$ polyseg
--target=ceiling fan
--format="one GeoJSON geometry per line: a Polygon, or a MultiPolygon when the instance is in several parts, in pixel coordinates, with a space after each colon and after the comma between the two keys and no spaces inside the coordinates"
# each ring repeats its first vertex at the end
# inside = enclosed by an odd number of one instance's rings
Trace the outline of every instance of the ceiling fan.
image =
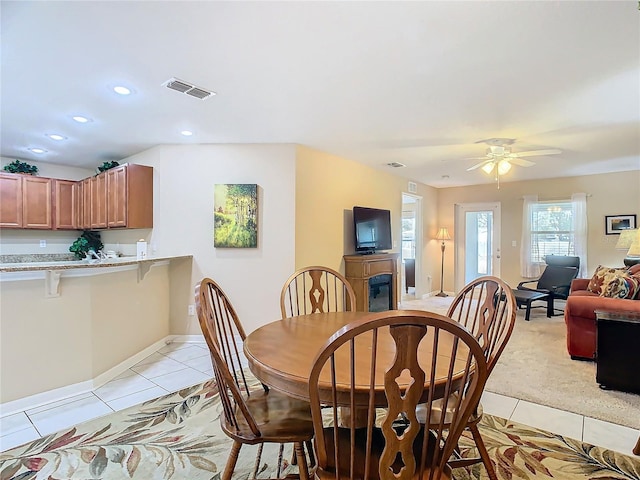
{"type": "Polygon", "coordinates": [[[482,161],[468,168],[467,171],[471,171],[480,168],[486,173],[490,174],[495,171],[495,177],[499,187],[499,179],[500,175],[504,175],[510,171],[512,165],[528,167],[536,164],[530,160],[526,160],[522,157],[553,155],[563,153],[558,149],[547,149],[518,152],[512,152],[510,145],[514,143],[515,139],[501,138],[492,138],[494,139],[481,140],[474,143],[485,143],[489,145],[485,156],[471,158],[468,160],[482,160],[482,161]]]}

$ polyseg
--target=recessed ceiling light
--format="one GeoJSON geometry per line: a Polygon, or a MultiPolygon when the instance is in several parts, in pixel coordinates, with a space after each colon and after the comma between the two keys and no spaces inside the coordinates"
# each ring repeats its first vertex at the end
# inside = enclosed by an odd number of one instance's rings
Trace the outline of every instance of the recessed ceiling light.
{"type": "Polygon", "coordinates": [[[79,116],[79,115],[77,116],[72,116],[73,120],[79,123],[87,123],[91,121],[89,118],[83,116],[79,116]]]}
{"type": "Polygon", "coordinates": [[[59,141],[64,140],[68,137],[66,137],[58,134],[46,134],[46,136],[53,140],[59,141]]]}
{"type": "Polygon", "coordinates": [[[27,149],[33,153],[40,154],[46,153],[48,151],[46,150],[38,147],[35,147],[27,149]]]}
{"type": "Polygon", "coordinates": [[[180,132],[183,136],[192,136],[193,134],[193,132],[188,130],[184,130],[180,132]]]}
{"type": "Polygon", "coordinates": [[[113,89],[114,91],[120,95],[128,95],[132,93],[132,92],[129,88],[122,86],[115,86],[113,89]]]}

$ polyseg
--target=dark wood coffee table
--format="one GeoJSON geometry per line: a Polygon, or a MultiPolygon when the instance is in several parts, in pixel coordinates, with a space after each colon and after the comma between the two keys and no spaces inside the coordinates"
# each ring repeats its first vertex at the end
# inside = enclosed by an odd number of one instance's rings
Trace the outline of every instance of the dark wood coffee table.
{"type": "Polygon", "coordinates": [[[513,293],[517,303],[518,307],[526,306],[525,320],[529,322],[530,318],[531,302],[537,300],[547,300],[547,317],[551,317],[553,314],[553,302],[550,294],[529,290],[512,289],[513,293]]]}

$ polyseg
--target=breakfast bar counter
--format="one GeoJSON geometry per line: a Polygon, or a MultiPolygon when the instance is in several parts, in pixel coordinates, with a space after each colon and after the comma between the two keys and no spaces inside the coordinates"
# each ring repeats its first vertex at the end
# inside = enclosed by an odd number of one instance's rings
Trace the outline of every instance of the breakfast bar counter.
{"type": "Polygon", "coordinates": [[[170,335],[170,323],[186,322],[190,293],[189,282],[192,266],[192,255],[175,255],[138,260],[134,257],[76,261],[70,260],[9,263],[1,256],[0,273],[1,300],[0,305],[0,409],[5,413],[23,410],[50,400],[91,390],[121,373],[153,351],[170,335]]]}

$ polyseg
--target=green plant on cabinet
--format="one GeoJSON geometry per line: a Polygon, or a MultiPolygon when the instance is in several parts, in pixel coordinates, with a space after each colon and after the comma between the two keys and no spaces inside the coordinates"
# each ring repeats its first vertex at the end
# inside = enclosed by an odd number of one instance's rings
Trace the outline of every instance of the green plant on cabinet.
{"type": "Polygon", "coordinates": [[[16,159],[12,162],[4,166],[3,170],[12,173],[19,173],[33,175],[38,175],[38,167],[16,159]]]}

